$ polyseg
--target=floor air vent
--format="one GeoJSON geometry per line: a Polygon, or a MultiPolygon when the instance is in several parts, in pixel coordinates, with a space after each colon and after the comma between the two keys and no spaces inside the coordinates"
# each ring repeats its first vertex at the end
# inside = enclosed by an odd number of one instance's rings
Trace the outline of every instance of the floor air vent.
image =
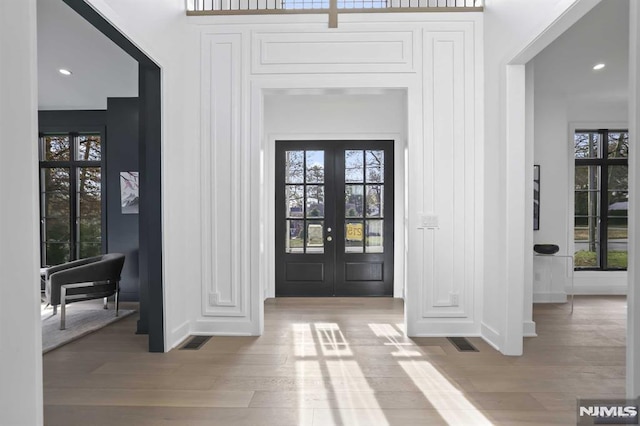
{"type": "Polygon", "coordinates": [[[184,350],[197,350],[201,348],[208,340],[210,340],[211,336],[193,336],[179,349],[184,350]]]}
{"type": "Polygon", "coordinates": [[[455,346],[458,351],[465,352],[479,352],[478,349],[473,346],[466,338],[462,337],[448,337],[447,339],[455,346]]]}

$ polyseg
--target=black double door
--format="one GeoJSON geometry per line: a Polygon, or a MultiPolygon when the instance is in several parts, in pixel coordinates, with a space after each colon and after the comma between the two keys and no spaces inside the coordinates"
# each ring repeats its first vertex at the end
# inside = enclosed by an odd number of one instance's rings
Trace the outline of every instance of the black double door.
{"type": "Polygon", "coordinates": [[[276,149],[276,296],[393,296],[393,141],[277,141],[276,149]]]}

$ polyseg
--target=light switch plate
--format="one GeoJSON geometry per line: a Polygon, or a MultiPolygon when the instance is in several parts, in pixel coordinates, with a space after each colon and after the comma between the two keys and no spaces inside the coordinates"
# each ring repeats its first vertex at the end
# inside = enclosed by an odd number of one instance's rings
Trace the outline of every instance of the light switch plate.
{"type": "Polygon", "coordinates": [[[439,219],[437,215],[433,214],[426,214],[421,216],[421,226],[424,228],[431,229],[435,229],[439,227],[439,219]]]}

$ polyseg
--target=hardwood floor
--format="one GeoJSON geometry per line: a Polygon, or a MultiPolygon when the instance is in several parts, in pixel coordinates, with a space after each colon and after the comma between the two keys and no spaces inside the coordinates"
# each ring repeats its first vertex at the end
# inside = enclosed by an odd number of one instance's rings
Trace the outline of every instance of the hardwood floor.
{"type": "Polygon", "coordinates": [[[146,336],[134,335],[136,317],[130,317],[44,356],[45,425],[262,425],[317,425],[481,425],[575,425],[576,398],[624,398],[626,302],[623,297],[576,297],[575,312],[571,316],[567,305],[535,305],[534,316],[539,336],[525,340],[525,356],[506,358],[479,338],[469,338],[480,352],[460,353],[444,338],[407,338],[402,331],[403,301],[389,298],[313,299],[285,298],[265,302],[265,334],[260,337],[214,337],[198,351],[174,350],[165,354],[146,353],[146,336]]]}

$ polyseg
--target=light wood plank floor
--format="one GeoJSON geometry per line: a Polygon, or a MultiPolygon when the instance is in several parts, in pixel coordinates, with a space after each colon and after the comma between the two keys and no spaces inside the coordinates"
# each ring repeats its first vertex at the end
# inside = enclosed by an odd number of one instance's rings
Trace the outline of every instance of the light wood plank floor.
{"type": "Polygon", "coordinates": [[[484,424],[507,425],[575,425],[575,406],[577,397],[624,397],[626,301],[621,297],[576,297],[575,313],[569,316],[568,305],[536,305],[534,311],[539,337],[526,339],[524,357],[504,357],[479,338],[470,339],[480,352],[460,353],[444,338],[407,338],[402,331],[403,301],[388,298],[314,299],[285,298],[266,301],[265,334],[260,337],[214,337],[199,351],[174,350],[165,354],[146,353],[146,337],[134,334],[136,318],[130,317],[44,356],[45,425],[226,425],[317,425],[467,425],[484,424]]]}

